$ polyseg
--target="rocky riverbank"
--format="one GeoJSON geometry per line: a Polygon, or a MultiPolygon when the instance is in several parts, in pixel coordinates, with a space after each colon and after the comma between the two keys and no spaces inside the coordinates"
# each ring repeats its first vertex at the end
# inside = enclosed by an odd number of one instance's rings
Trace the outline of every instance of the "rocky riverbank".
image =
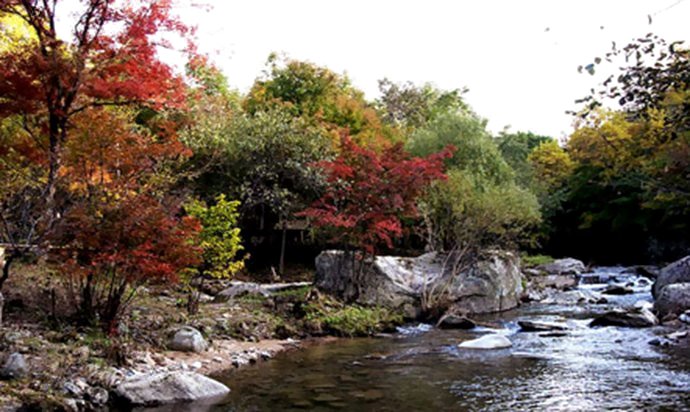
{"type": "MultiPolygon", "coordinates": [[[[248,365],[267,360],[282,351],[302,347],[316,336],[359,336],[394,330],[405,319],[398,311],[406,311],[408,320],[415,319],[426,282],[441,279],[428,270],[442,268],[440,261],[429,254],[418,258],[382,258],[371,268],[365,283],[360,286],[360,294],[378,304],[395,302],[392,308],[347,305],[312,288],[309,282],[286,283],[265,285],[248,282],[208,282],[203,285],[200,310],[195,316],[185,313],[182,290],[152,287],[144,290],[124,321],[119,338],[111,338],[92,328],[75,327],[59,314],[60,299],[48,314],[41,294],[55,287],[41,271],[31,267],[22,279],[15,280],[8,300],[7,321],[0,331],[0,348],[3,353],[0,375],[0,410],[13,410],[21,406],[44,410],[57,409],[77,411],[98,409],[118,403],[141,405],[194,401],[224,396],[229,388],[208,378],[248,365]]],[[[514,255],[494,255],[483,263],[484,271],[471,270],[450,285],[447,295],[453,297],[451,308],[437,323],[442,329],[471,329],[480,324],[481,314],[512,308],[532,302],[541,305],[582,306],[593,312],[590,327],[651,327],[663,322],[666,332],[648,343],[655,345],[670,345],[688,338],[686,322],[690,321],[684,294],[674,290],[689,283],[682,271],[686,264],[684,259],[660,270],[645,266],[642,275],[635,267],[591,272],[578,260],[564,259],[522,268],[514,260],[514,255]],[[625,300],[650,287],[655,277],[658,302],[625,300]]],[[[317,262],[317,286],[338,296],[354,289],[337,289],[348,284],[342,272],[326,271],[328,265],[317,262]]],[[[547,336],[566,336],[571,328],[563,323],[527,319],[519,325],[525,331],[536,331],[547,336]]],[[[505,337],[488,337],[483,341],[465,343],[466,347],[479,348],[508,347],[505,337]]]]}

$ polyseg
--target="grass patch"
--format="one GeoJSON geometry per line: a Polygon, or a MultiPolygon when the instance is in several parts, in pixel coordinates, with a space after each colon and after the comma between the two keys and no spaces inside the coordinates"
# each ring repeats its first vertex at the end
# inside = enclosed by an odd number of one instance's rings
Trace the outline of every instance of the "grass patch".
{"type": "Polygon", "coordinates": [[[336,305],[330,304],[324,305],[320,303],[310,303],[306,308],[306,320],[311,323],[317,328],[334,335],[350,337],[361,336],[370,336],[377,333],[391,330],[403,323],[403,316],[388,309],[381,307],[367,307],[356,305],[336,305]]]}
{"type": "Polygon", "coordinates": [[[523,255],[521,258],[522,266],[529,268],[535,267],[544,264],[548,264],[553,262],[556,260],[552,257],[547,255],[523,255]]]}

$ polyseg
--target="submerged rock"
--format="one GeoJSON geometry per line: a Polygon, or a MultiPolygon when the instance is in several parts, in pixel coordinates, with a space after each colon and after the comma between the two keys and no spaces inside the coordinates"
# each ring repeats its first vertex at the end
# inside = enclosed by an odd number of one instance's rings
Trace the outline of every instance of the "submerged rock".
{"type": "Polygon", "coordinates": [[[620,309],[616,309],[605,313],[595,318],[590,324],[591,327],[604,326],[609,326],[632,327],[638,328],[643,327],[650,327],[658,324],[658,320],[652,312],[644,308],[636,308],[628,311],[620,309]]]}
{"type": "Polygon", "coordinates": [[[615,284],[609,284],[602,292],[603,294],[614,295],[622,295],[633,294],[634,292],[633,288],[629,286],[625,285],[615,284]]]}
{"type": "Polygon", "coordinates": [[[663,288],[654,305],[655,310],[658,314],[660,318],[675,317],[680,315],[690,308],[690,282],[688,283],[679,283],[667,285],[663,288]]]}
{"type": "Polygon", "coordinates": [[[225,396],[230,392],[229,388],[219,382],[197,373],[191,372],[179,371],[175,372],[166,372],[138,375],[128,379],[116,387],[114,392],[119,399],[132,406],[152,406],[185,402],[202,401],[208,401],[225,396]]]}
{"type": "Polygon", "coordinates": [[[666,266],[661,270],[653,286],[652,292],[655,298],[659,298],[661,294],[662,289],[667,286],[673,284],[690,282],[690,256],[687,256],[666,266]]]}
{"type": "Polygon", "coordinates": [[[557,259],[550,263],[543,264],[536,267],[536,269],[547,274],[558,275],[578,275],[586,271],[586,267],[582,261],[572,258],[564,258],[562,259],[557,259]]]}
{"type": "Polygon", "coordinates": [[[341,251],[324,251],[316,259],[316,269],[315,286],[324,291],[347,301],[353,301],[367,305],[377,305],[403,310],[411,314],[416,312],[408,308],[420,308],[422,296],[433,296],[432,305],[435,299],[439,305],[450,306],[455,312],[471,314],[503,311],[516,307],[522,294],[522,275],[519,268],[519,259],[514,253],[497,251],[487,252],[486,257],[460,273],[453,273],[447,256],[434,253],[430,253],[414,258],[379,256],[367,263],[355,260],[341,251]]]}
{"type": "Polygon", "coordinates": [[[185,326],[176,331],[169,343],[168,348],[172,350],[187,352],[195,352],[199,353],[205,351],[208,345],[202,334],[196,328],[185,326]]]}
{"type": "Polygon", "coordinates": [[[463,342],[458,345],[460,348],[471,349],[498,349],[507,348],[512,346],[512,342],[508,338],[503,335],[495,334],[486,335],[479,338],[463,342]]]}
{"type": "Polygon", "coordinates": [[[518,324],[523,332],[541,332],[560,331],[564,331],[568,329],[567,325],[563,324],[556,323],[550,322],[528,321],[518,321],[518,324]]]}

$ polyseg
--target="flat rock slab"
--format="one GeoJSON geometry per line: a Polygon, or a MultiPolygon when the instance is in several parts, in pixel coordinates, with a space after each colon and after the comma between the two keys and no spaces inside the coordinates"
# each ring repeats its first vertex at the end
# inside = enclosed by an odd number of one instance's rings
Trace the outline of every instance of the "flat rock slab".
{"type": "Polygon", "coordinates": [[[458,345],[460,348],[471,349],[482,349],[486,350],[491,349],[500,349],[512,347],[512,342],[506,337],[502,335],[496,334],[489,334],[491,335],[486,335],[479,338],[463,342],[458,345]]]}
{"type": "Polygon", "coordinates": [[[135,376],[126,380],[115,388],[115,393],[119,399],[132,406],[150,406],[201,401],[208,402],[221,398],[229,393],[230,389],[223,384],[198,373],[176,371],[178,372],[168,372],[154,373],[135,376]]]}
{"type": "Polygon", "coordinates": [[[530,321],[518,321],[521,331],[528,332],[543,332],[560,331],[564,331],[568,329],[567,325],[559,323],[548,322],[530,321]]]}

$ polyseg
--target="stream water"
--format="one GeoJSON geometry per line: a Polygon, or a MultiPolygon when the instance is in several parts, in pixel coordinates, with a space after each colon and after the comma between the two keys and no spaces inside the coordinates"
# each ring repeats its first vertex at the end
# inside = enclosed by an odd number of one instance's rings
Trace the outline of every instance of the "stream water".
{"type": "Polygon", "coordinates": [[[595,272],[584,277],[580,288],[595,290],[604,288],[607,281],[635,282],[635,294],[620,296],[607,296],[609,303],[598,305],[526,305],[517,310],[476,319],[488,325],[469,331],[436,330],[424,324],[402,328],[393,338],[351,339],[282,354],[265,364],[232,372],[221,378],[233,391],[224,402],[208,409],[214,411],[281,411],[304,410],[325,411],[336,410],[359,411],[452,411],[475,410],[501,411],[566,410],[690,410],[690,348],[686,346],[662,347],[648,344],[655,336],[672,331],[662,327],[639,329],[610,327],[591,328],[587,325],[594,315],[612,307],[632,306],[638,300],[651,301],[648,281],[623,275],[623,268],[598,268],[595,272]],[[507,335],[513,343],[513,348],[497,350],[469,350],[456,347],[460,342],[496,331],[507,335]],[[566,336],[552,337],[519,331],[517,320],[565,321],[571,328],[566,336]]]}

